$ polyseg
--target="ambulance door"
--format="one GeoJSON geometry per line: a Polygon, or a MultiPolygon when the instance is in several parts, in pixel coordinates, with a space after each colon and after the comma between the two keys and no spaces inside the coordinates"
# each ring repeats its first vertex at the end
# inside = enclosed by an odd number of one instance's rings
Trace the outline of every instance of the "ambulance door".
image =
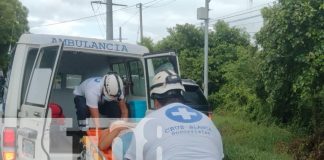
{"type": "Polygon", "coordinates": [[[150,110],[154,109],[153,100],[151,100],[150,95],[150,87],[152,84],[152,80],[155,74],[163,70],[172,70],[179,75],[180,75],[178,59],[177,55],[173,52],[168,52],[166,53],[154,53],[144,54],[144,58],[145,76],[146,83],[147,101],[147,105],[149,110],[150,110]]]}
{"type": "Polygon", "coordinates": [[[50,122],[50,119],[46,119],[48,112],[48,100],[50,96],[50,92],[52,87],[52,84],[62,52],[63,43],[58,45],[46,45],[39,48],[29,81],[26,94],[22,105],[19,114],[19,123],[17,145],[18,145],[17,150],[17,159],[24,160],[40,160],[40,159],[44,160],[49,159],[49,132],[48,130],[50,122]]]}

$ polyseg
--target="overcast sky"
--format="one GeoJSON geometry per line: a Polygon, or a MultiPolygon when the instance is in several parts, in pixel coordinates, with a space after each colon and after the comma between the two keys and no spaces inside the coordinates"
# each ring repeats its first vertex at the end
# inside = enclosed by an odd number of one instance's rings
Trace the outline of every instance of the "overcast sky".
{"type": "MultiPolygon", "coordinates": [[[[138,3],[143,3],[143,25],[144,35],[152,38],[156,42],[164,37],[168,35],[166,28],[174,27],[177,24],[182,24],[189,23],[199,26],[203,21],[197,19],[197,8],[205,6],[205,0],[113,0],[113,3],[128,5],[127,7],[113,6],[114,34],[114,39],[118,39],[119,35],[119,27],[122,26],[122,36],[125,42],[136,43],[139,39],[139,9],[134,6],[138,3]]],[[[105,5],[93,4],[91,8],[91,0],[20,0],[23,5],[27,7],[29,11],[28,18],[30,30],[31,33],[55,34],[88,37],[92,37],[101,39],[105,38],[105,5]],[[77,19],[90,16],[94,17],[78,20],[77,19]],[[100,16],[92,16],[94,15],[100,15],[100,16]]],[[[262,19],[260,15],[259,9],[263,7],[271,5],[274,0],[211,0],[210,5],[210,14],[211,24],[215,23],[217,19],[221,18],[228,22],[232,26],[246,28],[246,31],[253,35],[262,25],[262,19]]]]}

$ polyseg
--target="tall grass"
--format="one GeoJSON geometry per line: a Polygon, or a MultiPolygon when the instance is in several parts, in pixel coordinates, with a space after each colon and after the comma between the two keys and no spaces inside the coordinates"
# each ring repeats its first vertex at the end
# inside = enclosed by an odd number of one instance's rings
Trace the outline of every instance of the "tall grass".
{"type": "Polygon", "coordinates": [[[214,113],[213,120],[217,127],[220,131],[222,136],[224,148],[225,160],[282,160],[286,160],[292,159],[292,155],[288,154],[289,146],[294,137],[294,135],[287,131],[276,126],[266,126],[245,120],[245,118],[231,114],[225,113],[227,114],[222,113],[221,115],[218,113],[214,113]]]}

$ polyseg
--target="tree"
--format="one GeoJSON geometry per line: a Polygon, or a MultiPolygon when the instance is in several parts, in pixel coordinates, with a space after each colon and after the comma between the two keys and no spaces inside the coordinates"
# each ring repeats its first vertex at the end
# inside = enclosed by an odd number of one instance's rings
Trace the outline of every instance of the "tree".
{"type": "Polygon", "coordinates": [[[154,44],[153,40],[149,37],[143,37],[143,42],[139,43],[138,44],[142,45],[148,48],[150,52],[153,52],[154,50],[154,44]]]}
{"type": "Polygon", "coordinates": [[[197,49],[199,48],[195,49],[185,49],[180,51],[179,53],[179,57],[181,73],[182,78],[186,78],[194,80],[198,83],[196,84],[202,84],[203,76],[203,71],[202,73],[203,67],[203,48],[197,49]]]}
{"type": "Polygon", "coordinates": [[[174,28],[167,28],[169,35],[157,43],[156,47],[156,51],[162,52],[165,51],[175,51],[179,56],[179,60],[182,78],[187,78],[195,80],[199,84],[201,84],[202,76],[203,76],[202,72],[203,56],[202,58],[203,52],[203,34],[202,30],[191,24],[178,25],[178,23],[174,28]]]}
{"type": "MultiPolygon", "coordinates": [[[[190,24],[186,24],[182,25],[176,25],[176,27],[168,29],[169,35],[162,40],[157,43],[156,48],[159,51],[172,50],[179,54],[179,58],[181,71],[181,76],[184,78],[189,78],[195,80],[198,84],[202,84],[203,78],[203,58],[204,34],[202,29],[190,24]]],[[[221,86],[225,83],[223,76],[223,74],[220,69],[221,66],[230,61],[237,59],[236,53],[239,46],[250,46],[249,38],[248,34],[239,29],[229,27],[229,25],[222,21],[218,21],[214,26],[214,31],[209,31],[209,92],[212,93],[217,92],[221,86]]]]}
{"type": "Polygon", "coordinates": [[[281,119],[280,122],[286,122],[292,120],[293,110],[299,105],[295,103],[298,98],[298,93],[294,91],[295,82],[305,69],[309,68],[309,62],[307,61],[313,54],[315,57],[322,58],[318,55],[323,48],[323,23],[317,23],[320,21],[324,22],[323,16],[320,16],[323,4],[318,1],[305,2],[301,1],[289,1],[280,1],[280,3],[271,8],[266,8],[262,11],[265,21],[265,25],[257,35],[257,41],[261,46],[263,48],[262,55],[266,61],[264,61],[263,70],[263,77],[265,85],[265,89],[270,97],[266,100],[272,105],[273,111],[273,115],[281,119]]]}
{"type": "Polygon", "coordinates": [[[244,47],[242,46],[237,48],[237,59],[229,62],[221,66],[220,70],[223,74],[224,79],[226,82],[215,95],[212,96],[213,101],[214,105],[222,106],[225,110],[238,111],[253,120],[261,121],[267,120],[268,108],[263,105],[265,105],[261,98],[259,98],[257,90],[260,83],[258,79],[260,72],[259,65],[260,67],[260,58],[254,47],[248,46],[244,47]]]}
{"type": "MultiPolygon", "coordinates": [[[[323,54],[324,48],[324,15],[324,5],[322,0],[313,0],[309,1],[299,0],[279,0],[279,2],[272,7],[262,9],[262,13],[264,20],[264,25],[256,36],[257,42],[262,49],[261,54],[263,61],[261,67],[261,76],[264,86],[264,90],[267,95],[264,100],[268,103],[271,108],[271,115],[276,118],[278,122],[295,125],[302,128],[306,128],[309,132],[313,133],[316,140],[313,150],[320,150],[319,144],[324,145],[324,129],[323,125],[324,109],[323,110],[324,102],[324,58],[323,54]]],[[[315,152],[314,158],[318,158],[324,154],[320,152],[315,152]]]]}
{"type": "Polygon", "coordinates": [[[209,38],[210,49],[209,50],[209,82],[210,80],[209,87],[210,93],[214,93],[218,92],[221,87],[227,82],[224,77],[225,71],[220,69],[227,63],[231,63],[237,60],[238,58],[237,54],[241,48],[247,48],[252,47],[250,43],[248,33],[240,29],[234,27],[230,27],[228,24],[223,21],[218,21],[213,27],[213,31],[211,31],[209,38]]]}
{"type": "Polygon", "coordinates": [[[203,38],[203,34],[202,30],[198,29],[198,28],[191,24],[187,24],[181,25],[177,24],[175,27],[166,29],[168,30],[169,35],[157,43],[156,49],[159,51],[172,50],[178,52],[178,53],[185,49],[200,48],[202,48],[204,43],[203,38]]]}
{"type": "Polygon", "coordinates": [[[10,44],[12,44],[16,42],[22,33],[23,33],[29,30],[28,25],[27,16],[28,12],[27,8],[22,5],[20,1],[16,0],[1,0],[0,3],[0,23],[1,21],[0,30],[0,67],[2,68],[6,68],[7,62],[7,52],[10,44]]]}

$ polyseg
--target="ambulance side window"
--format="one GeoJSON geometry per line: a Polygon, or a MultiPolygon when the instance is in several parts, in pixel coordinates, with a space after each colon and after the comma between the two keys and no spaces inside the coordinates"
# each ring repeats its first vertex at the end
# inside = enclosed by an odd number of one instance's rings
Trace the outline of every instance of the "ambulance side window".
{"type": "Polygon", "coordinates": [[[74,89],[75,87],[80,85],[82,80],[82,75],[68,74],[66,76],[66,88],[69,89],[74,89]]]}
{"type": "Polygon", "coordinates": [[[63,87],[62,85],[63,81],[62,83],[63,79],[63,75],[59,73],[55,75],[53,83],[53,89],[62,89],[63,87]]]}
{"type": "Polygon", "coordinates": [[[23,102],[24,96],[25,98],[27,86],[29,81],[32,69],[37,55],[38,49],[36,48],[32,48],[34,49],[30,49],[28,52],[25,65],[25,69],[24,74],[22,86],[21,98],[21,102],[20,104],[24,103],[23,102]]]}
{"type": "Polygon", "coordinates": [[[143,66],[141,62],[142,61],[133,61],[129,62],[130,67],[130,71],[132,86],[131,91],[132,95],[137,96],[145,96],[145,88],[144,73],[143,66]]]}
{"type": "Polygon", "coordinates": [[[119,75],[122,79],[126,78],[127,72],[126,73],[126,68],[124,63],[117,63],[119,64],[114,64],[112,65],[113,71],[119,74],[119,75]]]}

